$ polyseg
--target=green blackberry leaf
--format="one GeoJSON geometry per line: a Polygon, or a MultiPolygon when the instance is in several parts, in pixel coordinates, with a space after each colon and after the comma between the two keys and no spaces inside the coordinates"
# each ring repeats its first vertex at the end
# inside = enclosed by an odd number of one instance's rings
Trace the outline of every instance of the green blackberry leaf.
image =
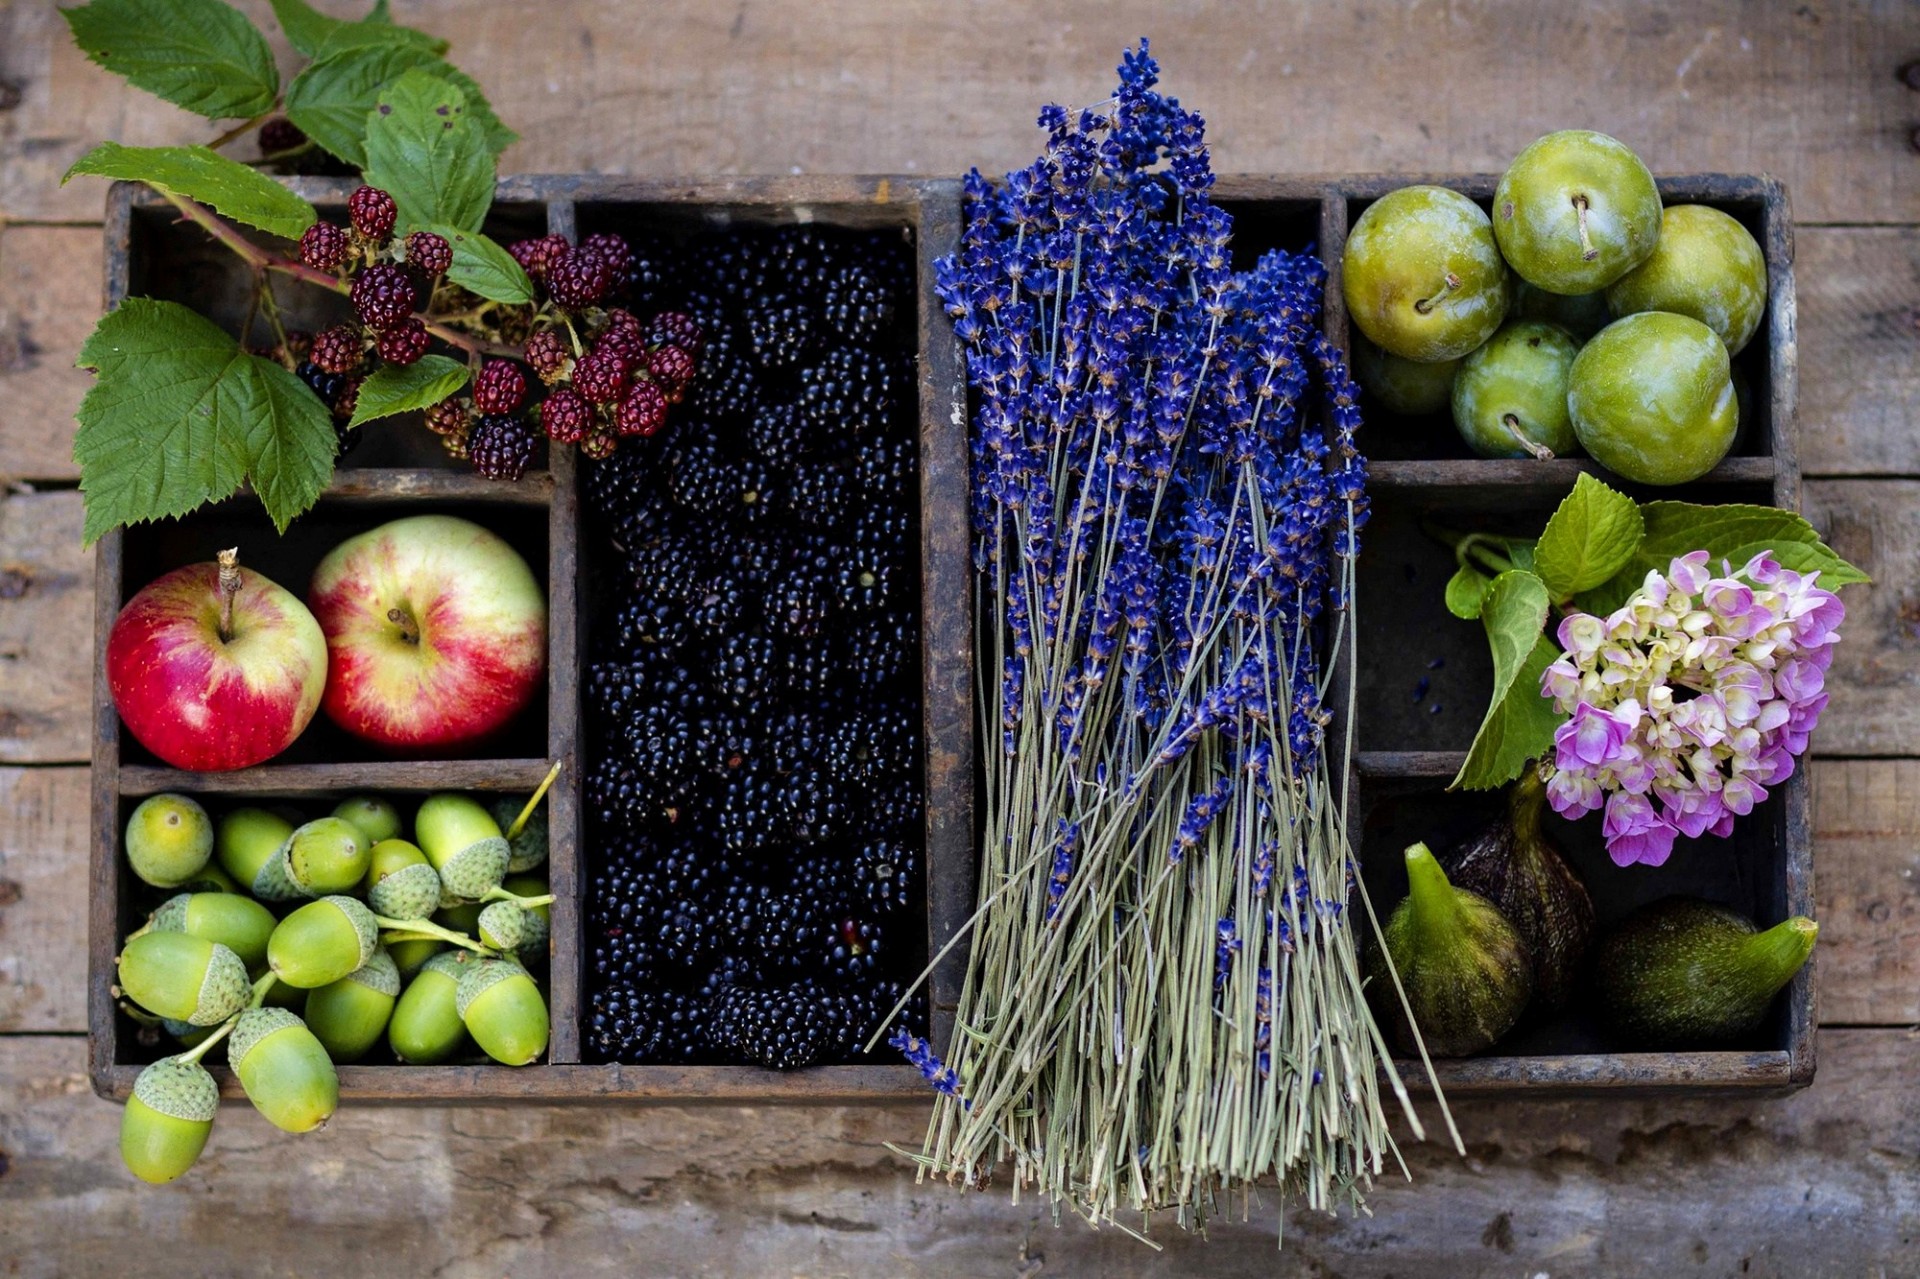
{"type": "Polygon", "coordinates": [[[1516,569],[1497,576],[1483,595],[1481,617],[1493,656],[1494,686],[1489,708],[1460,770],[1448,789],[1493,789],[1518,776],[1528,761],[1551,747],[1554,730],[1564,717],[1540,692],[1540,677],[1560,652],[1542,633],[1550,608],[1549,590],[1538,576],[1516,569]]]}
{"type": "Polygon", "coordinates": [[[341,22],[330,30],[314,54],[314,58],[324,58],[345,50],[360,47],[403,46],[421,49],[436,57],[444,54],[450,46],[448,42],[415,29],[394,24],[390,21],[363,20],[351,23],[341,22]]]}
{"type": "Polygon", "coordinates": [[[365,379],[360,388],[350,427],[357,427],[368,421],[429,407],[458,392],[467,384],[472,373],[465,363],[444,356],[430,354],[407,366],[384,364],[365,379]]]}
{"type": "Polygon", "coordinates": [[[356,24],[333,18],[316,10],[302,0],[269,0],[276,18],[289,42],[297,52],[309,58],[316,58],[327,38],[340,28],[352,25],[393,25],[386,9],[386,0],[380,0],[366,17],[356,24]]]}
{"type": "Polygon", "coordinates": [[[228,497],[249,477],[279,529],[312,504],[330,475],[336,446],[329,412],[302,382],[276,363],[244,352],[234,338],[188,308],[169,302],[133,297],[103,318],[83,346],[76,363],[99,374],[80,405],[74,455],[81,469],[86,511],[83,538],[88,545],[114,526],[183,515],[206,503],[228,497]]]}
{"type": "Polygon", "coordinates": [[[479,125],[467,115],[465,92],[438,74],[416,69],[381,89],[367,118],[365,181],[391,193],[398,207],[401,231],[445,223],[463,231],[477,231],[491,205],[495,181],[494,160],[479,125]]]}
{"type": "Polygon", "coordinates": [[[481,233],[464,231],[445,224],[433,224],[428,229],[448,240],[453,252],[452,263],[446,274],[450,281],[487,300],[510,304],[525,304],[535,301],[533,284],[522,267],[498,243],[481,233]]]}
{"type": "Polygon", "coordinates": [[[237,10],[219,0],[95,0],[82,7],[61,10],[78,45],[93,62],[167,101],[212,120],[257,117],[273,108],[280,82],[272,53],[261,33],[237,10]]]}
{"type": "Polygon", "coordinates": [[[324,149],[358,169],[366,166],[365,138],[368,115],[382,89],[410,70],[425,70],[455,84],[466,95],[468,112],[481,129],[490,151],[496,155],[517,138],[494,114],[476,83],[438,56],[436,43],[384,42],[373,38],[380,31],[406,30],[370,22],[342,26],[364,28],[359,32],[335,34],[338,47],[325,43],[315,61],[294,78],[288,88],[285,107],[288,118],[324,149]]]}
{"type": "Polygon", "coordinates": [[[481,129],[491,152],[496,157],[519,138],[518,134],[506,126],[494,112],[480,85],[460,69],[443,61],[431,69],[437,74],[451,81],[466,94],[469,115],[481,129]]]}
{"type": "Polygon", "coordinates": [[[288,239],[297,239],[318,217],[311,204],[261,172],[203,147],[129,147],[106,141],[77,160],[62,179],[63,184],[77,174],[143,182],[157,189],[210,206],[224,217],[288,239]]]}

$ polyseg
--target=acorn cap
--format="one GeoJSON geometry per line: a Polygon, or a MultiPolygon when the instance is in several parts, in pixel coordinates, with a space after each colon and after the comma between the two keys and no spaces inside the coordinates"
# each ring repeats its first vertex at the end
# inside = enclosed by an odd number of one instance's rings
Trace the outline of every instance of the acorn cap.
{"type": "Polygon", "coordinates": [[[508,951],[515,950],[524,942],[527,931],[525,920],[528,912],[513,902],[497,901],[488,905],[481,911],[478,922],[479,937],[483,944],[498,950],[508,951]]]}
{"type": "Polygon", "coordinates": [[[375,883],[369,893],[369,901],[375,913],[388,918],[400,920],[428,919],[439,906],[443,888],[440,874],[423,860],[385,875],[375,883]]]}
{"type": "Polygon", "coordinates": [[[459,975],[459,987],[456,997],[456,1009],[464,1020],[472,1004],[480,995],[500,982],[515,976],[526,976],[526,970],[516,962],[502,959],[483,959],[470,965],[459,975]]]}
{"type": "Polygon", "coordinates": [[[521,913],[524,927],[524,933],[517,949],[523,961],[527,958],[544,954],[547,949],[551,931],[550,922],[547,916],[538,909],[523,909],[521,913]]]}
{"type": "Polygon", "coordinates": [[[158,932],[186,932],[187,906],[192,896],[191,892],[183,892],[168,899],[150,915],[143,930],[158,932]]]}
{"type": "Polygon", "coordinates": [[[197,1061],[189,1061],[181,1057],[167,1057],[145,1067],[135,1079],[132,1095],[157,1113],[173,1118],[194,1122],[211,1122],[218,1110],[218,1085],[209,1072],[197,1061]]]}
{"type": "Polygon", "coordinates": [[[431,794],[419,807],[415,822],[416,842],[440,873],[448,891],[459,897],[478,898],[500,885],[511,851],[496,819],[473,797],[452,793],[431,794]]]}
{"type": "Polygon", "coordinates": [[[316,895],[293,879],[288,868],[289,854],[293,836],[289,835],[277,852],[262,864],[250,887],[253,895],[262,901],[285,902],[312,898],[316,895]]]}
{"type": "Polygon", "coordinates": [[[129,938],[116,964],[121,991],[137,1004],[160,1017],[188,1021],[197,1026],[217,1025],[247,1005],[251,987],[244,962],[230,948],[186,933],[152,932],[129,938]]]}
{"type": "Polygon", "coordinates": [[[534,981],[519,964],[504,960],[484,960],[462,976],[456,995],[456,1009],[474,1041],[493,1059],[507,1065],[523,1065],[535,1060],[548,1046],[550,1013],[534,981]]]}
{"type": "Polygon", "coordinates": [[[401,983],[397,967],[385,948],[376,949],[369,961],[343,980],[349,980],[391,997],[397,997],[401,989],[401,983]]]}
{"type": "Polygon", "coordinates": [[[358,967],[365,965],[377,950],[379,945],[379,927],[372,913],[365,904],[353,897],[341,895],[332,895],[319,900],[334,906],[342,912],[353,926],[359,940],[360,952],[358,967]]]}
{"type": "Polygon", "coordinates": [[[302,1019],[284,1009],[261,1007],[243,1012],[228,1042],[228,1060],[255,1108],[274,1125],[288,1132],[306,1132],[323,1125],[337,1107],[338,1077],[323,1046],[302,1019]]]}
{"type": "MultiPolygon", "coordinates": [[[[544,808],[536,808],[518,834],[509,837],[510,851],[508,866],[508,874],[524,872],[544,864],[548,856],[548,823],[544,808]]],[[[509,830],[524,806],[525,800],[515,797],[501,796],[494,801],[492,812],[503,832],[509,830]]]]}
{"type": "Polygon", "coordinates": [[[510,857],[510,847],[504,836],[489,836],[469,844],[449,858],[439,868],[440,878],[447,891],[456,896],[469,899],[483,896],[498,886],[505,875],[510,857]]]}
{"type": "Polygon", "coordinates": [[[282,1008],[263,1006],[250,1009],[242,1015],[228,1038],[227,1053],[229,1064],[235,1068],[265,1036],[294,1025],[304,1025],[302,1019],[290,1011],[282,1008]]]}
{"type": "Polygon", "coordinates": [[[461,950],[452,950],[439,953],[427,960],[420,971],[441,973],[458,982],[468,970],[481,961],[469,951],[461,950]]]}

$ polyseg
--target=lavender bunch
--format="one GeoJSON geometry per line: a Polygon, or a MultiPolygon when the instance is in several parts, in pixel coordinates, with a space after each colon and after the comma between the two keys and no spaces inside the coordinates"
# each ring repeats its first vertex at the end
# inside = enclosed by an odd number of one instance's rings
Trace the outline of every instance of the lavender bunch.
{"type": "Polygon", "coordinates": [[[1203,119],[1155,90],[1157,68],[1144,44],[1124,57],[1114,98],[1074,115],[1055,105],[1041,111],[1045,152],[999,185],[969,176],[960,251],[937,264],[937,290],[966,349],[972,412],[973,536],[983,647],[998,678],[983,681],[982,740],[999,743],[988,762],[981,897],[950,1062],[917,1044],[915,1061],[940,1087],[922,1170],[977,1185],[1008,1162],[1017,1182],[1095,1220],[1171,1206],[1197,1224],[1217,1197],[1271,1175],[1322,1209],[1365,1186],[1394,1153],[1379,1092],[1382,1074],[1406,1100],[1364,999],[1348,902],[1356,883],[1345,831],[1346,760],[1327,751],[1332,673],[1352,635],[1352,561],[1368,514],[1356,392],[1339,351],[1318,328],[1325,269],[1313,256],[1268,252],[1249,271],[1233,269],[1231,216],[1215,204],[1203,119]]]}

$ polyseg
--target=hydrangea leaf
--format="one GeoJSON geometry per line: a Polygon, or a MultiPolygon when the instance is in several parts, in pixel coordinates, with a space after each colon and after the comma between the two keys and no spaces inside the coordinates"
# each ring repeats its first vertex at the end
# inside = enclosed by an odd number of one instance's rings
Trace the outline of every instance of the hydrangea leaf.
{"type": "Polygon", "coordinates": [[[1445,587],[1445,605],[1450,612],[1463,620],[1475,620],[1481,616],[1484,597],[1492,579],[1473,565],[1462,564],[1445,587]]]}
{"type": "Polygon", "coordinates": [[[446,224],[433,224],[428,229],[448,240],[453,252],[452,262],[447,272],[447,279],[484,299],[514,305],[532,303],[535,299],[533,283],[518,262],[499,244],[481,233],[464,231],[446,224]]]}
{"type": "Polygon", "coordinates": [[[83,538],[89,544],[117,525],[175,517],[232,494],[249,475],[278,528],[311,505],[330,476],[336,448],[329,412],[305,385],[279,365],[244,352],[234,338],[188,308],[169,302],[133,297],[103,319],[83,346],[76,363],[99,374],[80,404],[74,456],[81,469],[86,512],[83,538]]]}
{"type": "Polygon", "coordinates": [[[1571,491],[1552,515],[1535,547],[1533,567],[1556,601],[1564,601],[1607,582],[1627,564],[1641,543],[1644,530],[1642,515],[1632,499],[1582,472],[1571,491]]]}
{"type": "Polygon", "coordinates": [[[368,421],[429,407],[458,392],[467,384],[472,372],[465,363],[444,356],[428,354],[409,366],[384,364],[363,381],[349,426],[357,427],[368,421]]]}
{"type": "Polygon", "coordinates": [[[237,10],[219,0],[95,0],[86,6],[61,10],[77,44],[93,62],[148,92],[209,119],[250,118],[271,110],[278,94],[279,78],[272,52],[259,31],[237,10]]]}
{"type": "Polygon", "coordinates": [[[287,239],[297,239],[318,217],[311,204],[258,170],[203,147],[129,147],[106,141],[77,160],[62,179],[63,183],[77,174],[140,182],[211,207],[226,218],[287,239]]]}
{"type": "Polygon", "coordinates": [[[477,231],[491,206],[495,181],[494,158],[478,125],[467,114],[465,93],[446,78],[416,68],[380,90],[366,121],[366,181],[389,192],[396,200],[401,230],[444,224],[463,231],[477,231]]]}
{"type": "Polygon", "coordinates": [[[1493,659],[1494,685],[1489,707],[1460,771],[1448,789],[1494,789],[1517,777],[1528,761],[1551,747],[1553,732],[1564,717],[1540,694],[1539,680],[1559,652],[1542,634],[1552,601],[1545,583],[1532,572],[1513,570],[1497,576],[1484,594],[1481,614],[1493,659]]]}
{"type": "Polygon", "coordinates": [[[1797,572],[1821,572],[1821,584],[1829,589],[1870,580],[1867,574],[1828,548],[1811,525],[1796,513],[1773,507],[1745,504],[1706,505],[1662,500],[1640,505],[1646,532],[1634,554],[1617,574],[1576,600],[1583,610],[1603,614],[1618,608],[1643,583],[1649,571],[1665,572],[1674,558],[1705,548],[1716,566],[1723,559],[1736,569],[1764,550],[1784,566],[1797,572]]]}

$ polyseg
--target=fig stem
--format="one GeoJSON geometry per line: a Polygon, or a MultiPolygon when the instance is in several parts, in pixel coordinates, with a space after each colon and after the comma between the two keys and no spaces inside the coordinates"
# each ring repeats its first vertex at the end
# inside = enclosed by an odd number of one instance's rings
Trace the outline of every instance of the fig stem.
{"type": "Polygon", "coordinates": [[[1412,902],[1412,917],[1415,928],[1422,936],[1437,941],[1455,932],[1460,908],[1457,896],[1439,863],[1424,842],[1414,844],[1405,850],[1404,858],[1409,880],[1409,895],[1412,902]]]}
{"type": "Polygon", "coordinates": [[[536,790],[526,803],[504,835],[510,841],[518,837],[529,821],[537,806],[544,797],[560,773],[562,766],[562,761],[556,761],[536,790]]]}
{"type": "Polygon", "coordinates": [[[1502,414],[1501,423],[1515,442],[1537,460],[1552,460],[1555,455],[1551,449],[1530,439],[1522,432],[1520,420],[1514,413],[1502,414]]]}
{"type": "Polygon", "coordinates": [[[420,630],[418,622],[408,611],[396,606],[388,610],[386,618],[400,629],[402,640],[411,645],[417,645],[420,641],[420,630]]]}
{"type": "Polygon", "coordinates": [[[401,920],[375,915],[374,919],[379,928],[395,932],[416,935],[405,939],[423,939],[429,937],[445,941],[487,955],[494,955],[494,951],[465,934],[444,927],[425,919],[401,920]]]}
{"type": "Polygon", "coordinates": [[[1589,231],[1588,220],[1589,200],[1585,194],[1577,194],[1572,197],[1572,203],[1576,211],[1579,238],[1582,248],[1582,260],[1590,262],[1597,258],[1599,250],[1593,245],[1589,231]]]}
{"type": "Polygon", "coordinates": [[[1445,274],[1442,288],[1431,296],[1416,301],[1414,308],[1418,314],[1427,315],[1450,294],[1462,286],[1462,282],[1456,274],[1450,271],[1445,274]]]}
{"type": "Polygon", "coordinates": [[[221,617],[218,629],[219,638],[224,643],[232,642],[233,634],[233,623],[235,602],[242,584],[238,560],[238,547],[221,550],[217,555],[218,568],[217,587],[221,605],[221,617]]]}

